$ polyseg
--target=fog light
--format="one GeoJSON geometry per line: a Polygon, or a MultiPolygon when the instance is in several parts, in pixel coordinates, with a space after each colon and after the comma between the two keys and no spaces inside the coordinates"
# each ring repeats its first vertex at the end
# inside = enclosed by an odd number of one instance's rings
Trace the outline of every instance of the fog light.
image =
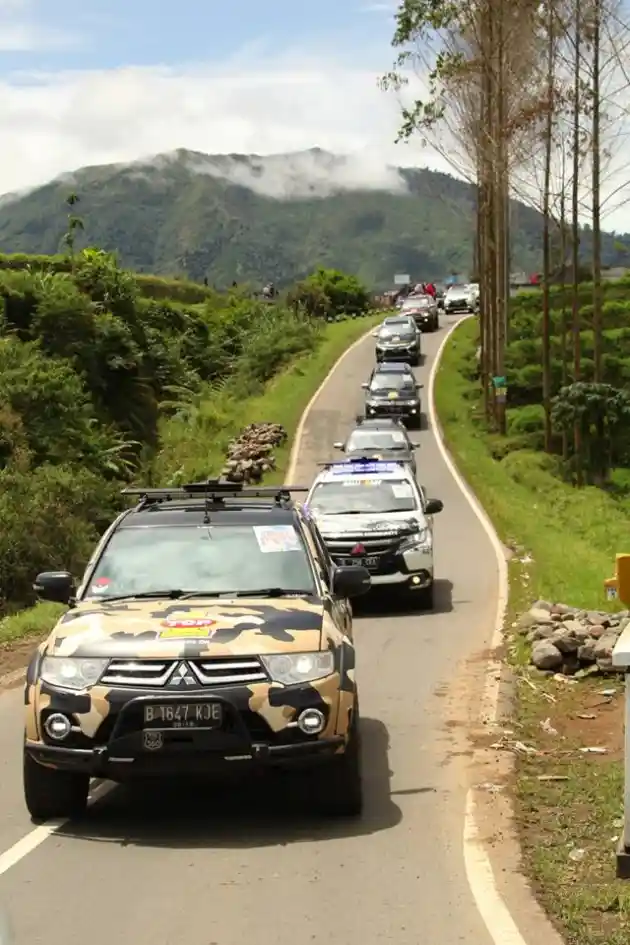
{"type": "Polygon", "coordinates": [[[412,578],[412,583],[413,585],[417,585],[421,583],[420,578],[416,575],[415,574],[412,578]]]}
{"type": "Polygon", "coordinates": [[[54,713],[47,718],[44,724],[44,728],[49,737],[55,740],[63,740],[68,736],[72,728],[70,720],[66,716],[59,713],[54,713]]]}
{"type": "Polygon", "coordinates": [[[314,709],[307,709],[302,712],[297,721],[298,726],[303,733],[308,734],[318,734],[324,729],[326,720],[324,715],[320,710],[314,709]]]}

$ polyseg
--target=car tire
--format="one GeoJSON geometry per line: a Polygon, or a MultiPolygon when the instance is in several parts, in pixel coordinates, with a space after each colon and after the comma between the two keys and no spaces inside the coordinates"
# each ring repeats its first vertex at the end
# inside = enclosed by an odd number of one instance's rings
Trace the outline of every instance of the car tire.
{"type": "Polygon", "coordinates": [[[363,810],[363,788],[361,766],[361,745],[358,705],[354,712],[349,740],[345,752],[336,756],[328,763],[317,770],[312,782],[316,806],[323,815],[334,817],[359,817],[363,810]]]}
{"type": "Polygon", "coordinates": [[[440,326],[439,321],[439,316],[440,315],[436,314],[433,324],[433,331],[438,331],[440,326]]]}
{"type": "Polygon", "coordinates": [[[25,803],[32,820],[37,823],[52,819],[71,818],[81,815],[87,808],[90,777],[85,774],[45,767],[34,760],[28,752],[24,751],[23,762],[23,786],[25,803]]]}

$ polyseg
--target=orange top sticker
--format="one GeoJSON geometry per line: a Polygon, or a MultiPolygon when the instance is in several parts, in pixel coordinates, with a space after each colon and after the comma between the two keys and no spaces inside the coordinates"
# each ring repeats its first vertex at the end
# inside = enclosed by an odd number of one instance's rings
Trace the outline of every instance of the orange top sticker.
{"type": "Polygon", "coordinates": [[[216,621],[209,618],[176,618],[162,621],[161,625],[164,629],[160,631],[159,638],[208,638],[212,632],[211,628],[216,625],[216,621]]]}

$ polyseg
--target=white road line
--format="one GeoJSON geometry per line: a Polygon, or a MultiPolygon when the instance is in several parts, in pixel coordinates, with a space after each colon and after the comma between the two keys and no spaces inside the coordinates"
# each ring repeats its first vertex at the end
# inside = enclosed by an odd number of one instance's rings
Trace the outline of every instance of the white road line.
{"type": "MultiPolygon", "coordinates": [[[[464,818],[463,845],[464,864],[468,883],[477,908],[495,945],[527,945],[498,890],[491,861],[480,838],[476,815],[476,804],[473,790],[469,790],[466,797],[464,818]]],[[[503,548],[489,518],[457,469],[445,446],[436,413],[434,397],[436,375],[445,347],[452,333],[465,318],[461,319],[450,327],[441,343],[431,368],[427,406],[430,423],[440,454],[450,473],[484,530],[495,553],[498,576],[498,592],[496,618],[490,648],[495,651],[503,642],[503,628],[507,607],[509,591],[508,566],[503,548]]],[[[487,664],[483,698],[483,712],[489,723],[495,723],[498,717],[501,665],[500,661],[492,660],[487,664]]]]}
{"type": "MultiPolygon", "coordinates": [[[[68,823],[69,818],[51,820],[33,829],[2,854],[0,854],[0,876],[4,874],[37,848],[47,839],[68,823]]],[[[111,783],[99,779],[94,781],[89,797],[90,804],[106,796],[112,788],[111,783]]]]}

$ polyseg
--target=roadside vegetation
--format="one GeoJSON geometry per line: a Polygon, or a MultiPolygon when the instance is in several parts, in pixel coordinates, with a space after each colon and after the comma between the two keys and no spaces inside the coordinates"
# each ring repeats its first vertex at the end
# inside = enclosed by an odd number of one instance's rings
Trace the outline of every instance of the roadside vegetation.
{"type": "MultiPolygon", "coordinates": [[[[630,282],[607,282],[603,244],[607,216],[628,200],[628,176],[623,172],[630,29],[627,7],[616,0],[515,0],[511,3],[400,0],[392,43],[399,56],[382,85],[399,92],[413,68],[430,77],[425,96],[414,103],[406,95],[399,133],[405,140],[419,134],[477,188],[475,256],[481,303],[479,319],[459,327],[447,349],[437,383],[438,409],[450,448],[511,552],[511,621],[538,599],[597,610],[606,609],[603,581],[613,573],[615,552],[627,551],[630,498],[630,282]],[[542,214],[539,289],[511,300],[511,271],[522,264],[512,244],[514,196],[523,200],[542,214]]],[[[630,893],[615,877],[615,851],[623,800],[621,753],[623,718],[620,680],[543,675],[530,667],[528,649],[520,635],[511,642],[510,655],[518,680],[518,702],[506,748],[517,754],[516,796],[525,864],[543,903],[571,945],[622,945],[630,936],[630,893]]]]}
{"type": "MultiPolygon", "coordinates": [[[[40,570],[66,568],[80,575],[99,536],[123,505],[119,491],[130,483],[173,484],[220,473],[227,443],[252,421],[265,420],[283,424],[290,437],[309,398],[342,351],[370,327],[370,319],[352,318],[330,321],[339,311],[355,315],[370,315],[370,296],[355,278],[321,269],[307,283],[319,302],[314,312],[298,287],[291,301],[260,302],[244,291],[208,293],[204,302],[187,305],[171,298],[147,297],[147,283],[119,267],[112,255],[92,249],[72,254],[63,265],[0,268],[0,566],[0,646],[49,629],[60,608],[35,603],[31,582],[40,570]]],[[[282,478],[290,444],[279,453],[276,477],[282,478]]]]}
{"type": "MultiPolygon", "coordinates": [[[[546,454],[541,448],[543,418],[536,400],[536,364],[530,361],[530,388],[517,373],[522,340],[516,332],[507,352],[522,404],[507,409],[507,438],[488,427],[479,380],[478,348],[479,320],[471,318],[458,327],[447,345],[436,380],[436,405],[448,449],[493,521],[501,539],[510,551],[510,612],[507,620],[510,659],[517,679],[517,701],[512,722],[518,741],[537,750],[537,754],[516,753],[516,809],[525,866],[540,899],[571,945],[627,945],[630,935],[630,889],[615,878],[615,851],[623,809],[623,688],[618,678],[569,680],[545,675],[528,666],[529,650],[521,636],[511,636],[509,628],[537,598],[597,610],[606,609],[602,580],[613,572],[615,552],[627,549],[630,497],[623,468],[612,471],[610,488],[587,485],[577,489],[561,456],[546,454]],[[588,748],[606,749],[602,754],[582,751],[588,748]]],[[[516,304],[513,325],[532,315],[536,300],[531,296],[516,304]]],[[[630,289],[618,284],[609,290],[617,305],[630,307],[630,289]],[[629,302],[619,301],[627,291],[629,302]]],[[[531,336],[541,338],[534,325],[531,336]]]]}

